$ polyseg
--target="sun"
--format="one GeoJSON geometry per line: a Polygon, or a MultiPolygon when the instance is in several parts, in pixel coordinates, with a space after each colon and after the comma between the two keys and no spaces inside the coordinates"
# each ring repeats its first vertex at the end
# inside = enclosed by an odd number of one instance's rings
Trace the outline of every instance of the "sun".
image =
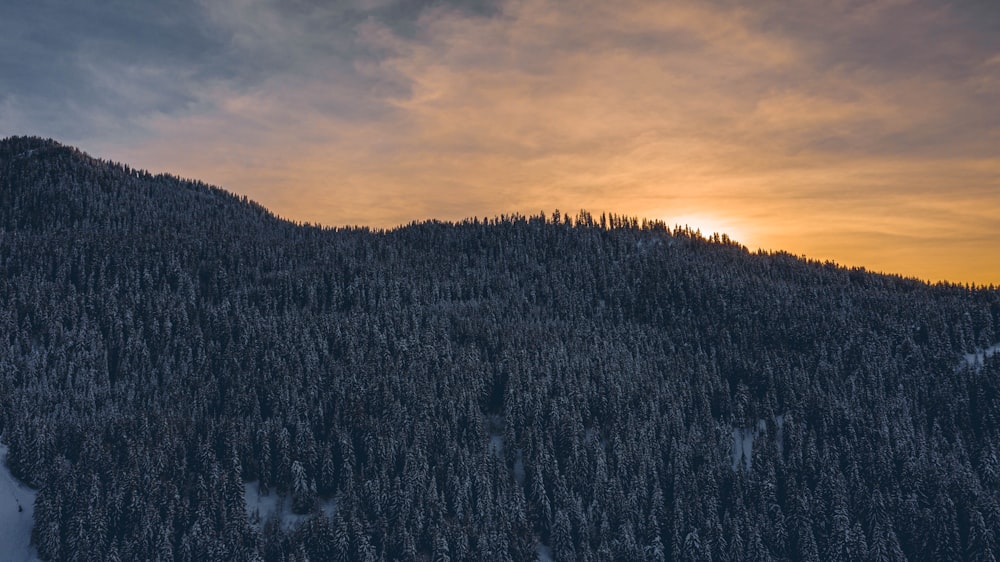
{"type": "Polygon", "coordinates": [[[671,228],[675,226],[688,227],[692,230],[697,230],[706,238],[711,237],[714,233],[725,234],[731,239],[744,245],[748,244],[747,235],[747,229],[738,220],[705,213],[685,213],[687,214],[669,215],[665,216],[663,220],[671,228]]]}

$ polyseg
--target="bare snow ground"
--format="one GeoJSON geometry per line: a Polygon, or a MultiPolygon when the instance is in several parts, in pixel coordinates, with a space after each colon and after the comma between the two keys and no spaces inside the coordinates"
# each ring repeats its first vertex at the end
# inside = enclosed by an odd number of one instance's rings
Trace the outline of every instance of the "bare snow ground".
{"type": "Polygon", "coordinates": [[[11,475],[6,466],[8,448],[0,443],[0,562],[26,562],[39,560],[36,551],[30,544],[34,503],[36,492],[19,482],[11,475]]]}
{"type": "Polygon", "coordinates": [[[552,557],[552,552],[550,547],[539,541],[536,543],[535,550],[538,557],[536,562],[554,562],[554,559],[552,557]]]}
{"type": "Polygon", "coordinates": [[[490,452],[499,458],[503,458],[504,445],[503,436],[496,434],[490,434],[489,446],[490,452]]]}
{"type": "MultiPolygon", "coordinates": [[[[738,470],[741,462],[746,470],[752,470],[752,455],[754,440],[761,435],[767,433],[768,427],[766,420],[760,419],[755,427],[732,429],[733,444],[730,451],[732,471],[738,470]]],[[[774,419],[776,430],[775,439],[779,452],[783,454],[783,437],[784,415],[776,415],[774,419]]]]}
{"type": "Polygon", "coordinates": [[[977,369],[981,368],[986,358],[988,358],[996,354],[1000,354],[1000,342],[988,348],[979,350],[974,353],[964,355],[964,360],[967,365],[973,368],[977,369]]]}
{"type": "MultiPolygon", "coordinates": [[[[250,522],[259,530],[263,528],[266,523],[273,518],[277,518],[282,529],[291,531],[317,514],[311,513],[303,515],[295,514],[292,510],[290,497],[272,493],[263,497],[259,492],[259,481],[244,483],[246,508],[250,522]]],[[[328,500],[320,504],[320,509],[328,518],[332,518],[336,510],[336,500],[328,500]]]]}

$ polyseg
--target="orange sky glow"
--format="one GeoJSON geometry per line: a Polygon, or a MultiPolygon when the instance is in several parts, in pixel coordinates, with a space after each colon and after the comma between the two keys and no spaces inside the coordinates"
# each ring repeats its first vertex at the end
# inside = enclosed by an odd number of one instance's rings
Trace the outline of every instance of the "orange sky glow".
{"type": "MultiPolygon", "coordinates": [[[[293,17],[266,0],[224,0],[207,7],[207,22],[228,33],[227,50],[278,62],[251,81],[176,74],[194,93],[179,107],[135,111],[128,137],[78,135],[58,139],[78,144],[93,155],[202,180],[248,196],[288,219],[325,224],[391,227],[423,219],[457,220],[511,213],[610,212],[725,232],[751,249],[770,249],[924,279],[1000,285],[1000,42],[977,23],[993,19],[949,5],[913,0],[769,2],[607,2],[505,1],[484,12],[443,4],[421,9],[405,27],[376,16],[353,19],[337,49],[325,50],[327,35],[313,26],[325,14],[319,5],[293,17]]],[[[0,108],[14,132],[38,134],[10,98],[0,108]]],[[[130,78],[96,68],[101,79],[119,85],[130,78]]],[[[133,82],[154,79],[142,66],[131,69],[133,82]]]]}

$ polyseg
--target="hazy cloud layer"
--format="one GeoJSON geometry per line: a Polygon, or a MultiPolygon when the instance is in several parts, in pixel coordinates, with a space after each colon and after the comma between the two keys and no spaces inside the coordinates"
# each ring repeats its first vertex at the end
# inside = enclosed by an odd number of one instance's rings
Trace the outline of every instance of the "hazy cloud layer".
{"type": "Polygon", "coordinates": [[[218,183],[298,220],[390,226],[424,218],[456,219],[510,212],[608,210],[729,231],[748,244],[926,277],[1000,283],[1000,125],[1000,17],[991,3],[908,0],[774,2],[560,2],[543,0],[461,3],[360,0],[350,3],[262,0],[180,1],[149,6],[117,1],[90,6],[49,0],[5,3],[0,9],[0,135],[27,133],[57,137],[99,155],[218,183]]]}

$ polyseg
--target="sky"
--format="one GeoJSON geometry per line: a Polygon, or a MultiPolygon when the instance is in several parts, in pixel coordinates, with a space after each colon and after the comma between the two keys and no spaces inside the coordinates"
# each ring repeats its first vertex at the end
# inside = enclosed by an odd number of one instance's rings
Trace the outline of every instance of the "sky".
{"type": "Polygon", "coordinates": [[[79,2],[72,0],[6,0],[0,4],[0,138],[21,133],[53,138],[99,157],[207,182],[250,197],[288,219],[330,225],[394,226],[425,219],[457,220],[506,214],[610,212],[727,233],[751,249],[775,250],[929,280],[1000,285],[1000,6],[995,0],[679,0],[675,1],[423,0],[188,0],[79,2]]]}

